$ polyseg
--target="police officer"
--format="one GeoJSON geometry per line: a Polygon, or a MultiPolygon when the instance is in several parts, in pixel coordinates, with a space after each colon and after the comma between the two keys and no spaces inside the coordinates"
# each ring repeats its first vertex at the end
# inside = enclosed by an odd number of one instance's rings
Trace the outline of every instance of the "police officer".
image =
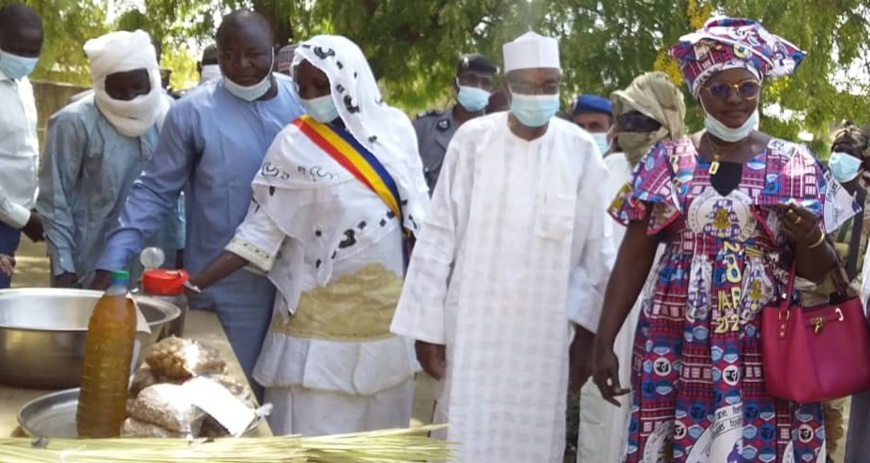
{"type": "Polygon", "coordinates": [[[454,88],[457,93],[457,103],[451,108],[442,111],[434,110],[419,114],[413,123],[417,134],[419,149],[423,164],[425,177],[431,193],[435,187],[446,151],[448,145],[457,128],[465,122],[483,114],[488,102],[497,68],[491,61],[479,54],[469,54],[461,57],[458,62],[454,83],[454,88]]]}
{"type": "Polygon", "coordinates": [[[610,135],[614,120],[612,112],[612,105],[609,99],[596,95],[586,94],[578,96],[574,104],[570,119],[593,136],[602,154],[606,154],[609,150],[612,140],[610,135]]]}

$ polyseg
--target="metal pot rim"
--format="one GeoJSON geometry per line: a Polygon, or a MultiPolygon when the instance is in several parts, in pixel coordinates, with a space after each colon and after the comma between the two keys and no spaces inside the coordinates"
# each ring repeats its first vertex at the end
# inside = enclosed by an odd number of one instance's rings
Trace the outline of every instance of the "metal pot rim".
{"type": "MultiPolygon", "coordinates": [[[[91,296],[97,299],[103,295],[102,291],[95,290],[54,288],[16,288],[0,290],[0,299],[5,295],[21,295],[19,294],[38,296],[91,296]]],[[[179,307],[156,298],[139,295],[132,295],[135,301],[157,307],[163,314],[161,318],[147,322],[149,326],[153,326],[167,323],[180,317],[182,312],[179,307]]],[[[58,333],[86,333],[88,330],[86,326],[81,328],[55,328],[31,327],[5,324],[0,321],[0,329],[31,332],[58,333]]]]}

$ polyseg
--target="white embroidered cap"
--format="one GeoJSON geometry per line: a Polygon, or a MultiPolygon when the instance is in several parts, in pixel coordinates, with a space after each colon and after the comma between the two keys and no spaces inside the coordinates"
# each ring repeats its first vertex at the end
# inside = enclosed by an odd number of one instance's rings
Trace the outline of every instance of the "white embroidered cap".
{"type": "Polygon", "coordinates": [[[559,48],[557,40],[551,37],[546,37],[530,31],[524,34],[513,41],[503,45],[504,65],[504,71],[509,72],[513,70],[536,68],[560,68],[559,48]]]}

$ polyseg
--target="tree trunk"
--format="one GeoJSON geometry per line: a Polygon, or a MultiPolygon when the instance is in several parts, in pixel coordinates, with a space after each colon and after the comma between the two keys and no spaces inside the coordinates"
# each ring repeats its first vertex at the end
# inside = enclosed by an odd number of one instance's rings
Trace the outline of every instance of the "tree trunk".
{"type": "MultiPolygon", "coordinates": [[[[280,6],[281,0],[254,0],[254,11],[258,12],[264,16],[268,21],[274,33],[275,39],[275,45],[282,46],[289,43],[293,38],[293,31],[289,16],[285,12],[286,10],[280,6]]],[[[293,0],[283,0],[287,2],[293,0]]]]}

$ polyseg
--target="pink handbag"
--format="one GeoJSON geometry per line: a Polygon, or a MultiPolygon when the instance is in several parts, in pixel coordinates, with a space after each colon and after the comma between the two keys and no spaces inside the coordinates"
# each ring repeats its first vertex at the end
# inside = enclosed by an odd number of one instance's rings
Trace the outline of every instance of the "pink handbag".
{"type": "Polygon", "coordinates": [[[835,304],[831,303],[805,308],[791,302],[796,268],[792,267],[786,291],[780,304],[773,303],[762,310],[761,337],[766,391],[771,396],[801,403],[820,402],[844,397],[870,389],[870,334],[860,298],[849,287],[840,262],[831,275],[838,291],[836,298],[843,302],[835,304]]]}

